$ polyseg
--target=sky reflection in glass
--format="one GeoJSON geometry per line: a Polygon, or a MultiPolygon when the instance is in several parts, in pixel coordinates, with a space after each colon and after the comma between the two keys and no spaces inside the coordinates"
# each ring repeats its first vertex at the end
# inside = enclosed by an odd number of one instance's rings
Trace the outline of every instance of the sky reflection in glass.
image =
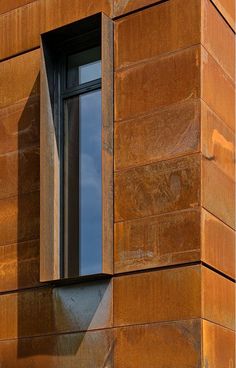
{"type": "Polygon", "coordinates": [[[68,61],[67,59],[68,66],[67,81],[67,85],[69,88],[78,85],[86,83],[101,78],[101,50],[100,46],[97,46],[68,56],[68,61]]]}
{"type": "Polygon", "coordinates": [[[92,92],[81,94],[79,98],[79,158],[79,172],[80,182],[79,205],[79,234],[80,242],[79,265],[81,275],[94,274],[101,272],[102,264],[102,193],[101,170],[101,91],[97,90],[92,92]]]}

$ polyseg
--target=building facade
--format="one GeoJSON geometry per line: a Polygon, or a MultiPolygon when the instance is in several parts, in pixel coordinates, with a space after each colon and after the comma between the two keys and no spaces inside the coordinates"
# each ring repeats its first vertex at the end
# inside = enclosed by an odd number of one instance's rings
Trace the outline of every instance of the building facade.
{"type": "MultiPolygon", "coordinates": [[[[235,18],[234,0],[1,0],[0,8],[0,368],[233,368],[235,364],[235,169],[234,165],[235,127],[235,18]],[[51,59],[45,41],[63,50],[64,37],[75,32],[77,36],[90,29],[91,22],[99,24],[101,35],[102,82],[88,88],[102,88],[102,155],[104,163],[102,174],[102,268],[98,275],[68,277],[70,270],[61,275],[62,257],[58,238],[62,225],[57,216],[60,187],[54,187],[57,173],[55,130],[50,137],[50,115],[53,127],[54,120],[52,98],[56,85],[50,87],[51,59]]],[[[67,259],[74,259],[68,251],[67,259]]]]}

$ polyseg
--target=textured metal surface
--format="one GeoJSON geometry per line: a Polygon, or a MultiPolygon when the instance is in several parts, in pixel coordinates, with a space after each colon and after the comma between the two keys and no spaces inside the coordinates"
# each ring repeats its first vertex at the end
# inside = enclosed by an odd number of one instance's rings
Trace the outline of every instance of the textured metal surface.
{"type": "Polygon", "coordinates": [[[1,200],[0,213],[0,245],[5,245],[39,238],[39,207],[40,203],[39,196],[39,192],[31,192],[33,193],[24,194],[18,197],[13,197],[1,200]]]}
{"type": "Polygon", "coordinates": [[[207,158],[203,156],[202,163],[202,206],[217,217],[221,219],[224,223],[232,228],[235,228],[235,184],[234,179],[232,179],[226,174],[218,168],[216,164],[207,158]]]}
{"type": "Polygon", "coordinates": [[[235,155],[235,151],[234,132],[212,111],[202,100],[201,109],[201,148],[203,156],[210,161],[216,165],[218,169],[222,172],[222,177],[226,176],[229,180],[234,181],[235,177],[235,164],[234,159],[235,155]]]}
{"type": "MultiPolygon", "coordinates": [[[[39,95],[33,95],[32,97],[28,97],[13,104],[4,108],[0,109],[0,154],[4,154],[12,152],[26,148],[26,147],[39,144],[39,95]]],[[[5,87],[5,92],[6,94],[7,87],[5,87]]]]}
{"type": "Polygon", "coordinates": [[[90,282],[79,285],[59,287],[53,288],[49,287],[9,294],[4,295],[0,295],[0,340],[49,334],[56,334],[61,332],[80,331],[110,327],[112,326],[112,282],[106,281],[100,281],[94,282],[90,282]]]}
{"type": "Polygon", "coordinates": [[[121,172],[115,175],[115,221],[131,220],[136,218],[160,214],[173,211],[196,207],[200,204],[200,156],[197,154],[191,156],[165,161],[150,165],[140,167],[121,172]]]}
{"type": "Polygon", "coordinates": [[[188,267],[141,273],[141,274],[121,276],[114,279],[114,322],[115,326],[138,324],[155,322],[160,321],[175,320],[197,318],[201,317],[201,270],[200,266],[191,266],[188,267]]]}
{"type": "Polygon", "coordinates": [[[233,330],[235,329],[235,283],[227,279],[223,276],[216,273],[205,267],[201,267],[202,279],[202,317],[207,320],[218,324],[233,330]]]}
{"type": "Polygon", "coordinates": [[[191,100],[186,102],[173,105],[160,109],[156,112],[144,117],[138,117],[128,121],[122,122],[115,123],[115,170],[118,171],[129,167],[141,165],[193,153],[199,151],[200,147],[200,100],[191,100]]]}
{"type": "Polygon", "coordinates": [[[0,361],[3,368],[24,368],[28,367],[35,368],[43,368],[41,367],[53,368],[113,368],[113,356],[114,342],[112,329],[82,333],[59,335],[17,340],[0,341],[0,361]]]}
{"type": "Polygon", "coordinates": [[[123,14],[137,10],[143,7],[151,5],[157,3],[158,3],[162,0],[134,0],[136,1],[130,0],[113,0],[114,6],[114,16],[119,16],[123,14]]]}
{"type": "Polygon", "coordinates": [[[22,288],[35,286],[39,284],[39,240],[33,240],[25,242],[0,246],[0,292],[20,289],[22,288]]]}
{"type": "Polygon", "coordinates": [[[233,230],[207,211],[203,210],[202,212],[201,243],[202,244],[201,259],[208,264],[213,267],[227,275],[235,279],[235,234],[233,230]]]}
{"type": "Polygon", "coordinates": [[[2,0],[0,4],[0,14],[8,12],[16,8],[22,7],[23,6],[31,2],[36,1],[34,0],[2,0]]]}
{"type": "Polygon", "coordinates": [[[125,120],[136,117],[139,115],[153,112],[159,108],[194,97],[198,97],[200,93],[199,73],[200,73],[200,47],[192,47],[182,51],[169,55],[163,56],[144,64],[138,64],[135,68],[125,69],[115,73],[115,121],[125,120]]]}
{"type": "Polygon", "coordinates": [[[134,326],[119,328],[116,331],[116,339],[114,359],[116,368],[142,368],[146,367],[159,368],[201,368],[201,325],[200,320],[190,320],[188,321],[183,321],[134,326]]]}
{"type": "Polygon", "coordinates": [[[235,333],[231,330],[222,327],[213,323],[203,320],[202,325],[202,367],[211,367],[222,368],[220,367],[235,368],[235,333]]]}
{"type": "Polygon", "coordinates": [[[213,2],[219,11],[222,15],[227,21],[231,27],[235,29],[235,4],[234,0],[213,0],[213,2]]]}
{"type": "MultiPolygon", "coordinates": [[[[234,32],[230,28],[217,10],[214,6],[212,2],[208,0],[202,0],[202,26],[201,41],[204,46],[221,66],[228,75],[234,80],[235,74],[235,47],[234,32]]],[[[227,0],[233,4],[234,0],[227,0]]]]}
{"type": "Polygon", "coordinates": [[[114,268],[116,273],[135,270],[139,270],[143,269],[196,261],[200,259],[200,209],[194,210],[190,209],[169,214],[122,222],[115,224],[114,263],[114,268]]]}
{"type": "Polygon", "coordinates": [[[39,46],[40,22],[40,16],[39,1],[37,0],[17,9],[11,11],[7,13],[0,16],[0,27],[1,31],[0,42],[1,46],[0,51],[0,59],[4,59],[21,52],[26,51],[39,46]]]}
{"type": "Polygon", "coordinates": [[[38,191],[40,179],[39,174],[39,147],[32,147],[23,150],[17,151],[3,155],[0,155],[0,200],[6,198],[14,196],[23,194],[29,192],[38,191]]]}
{"type": "Polygon", "coordinates": [[[1,86],[0,93],[0,109],[6,106],[13,105],[13,104],[31,96],[39,95],[39,60],[40,54],[38,49],[34,51],[30,52],[0,63],[1,86]]]}
{"type": "MultiPolygon", "coordinates": [[[[158,4],[145,10],[140,11],[130,16],[123,17],[115,23],[115,69],[129,66],[137,62],[142,62],[168,52],[172,52],[182,48],[186,48],[193,45],[200,43],[200,2],[197,0],[170,0],[162,4],[158,4]],[[170,37],[166,37],[169,33],[170,37]]],[[[127,2],[135,7],[138,1],[127,2]]],[[[119,0],[119,6],[122,7],[122,1],[119,0]]]]}
{"type": "Polygon", "coordinates": [[[235,130],[235,115],[234,92],[234,84],[232,80],[224,71],[211,55],[203,48],[201,54],[202,62],[202,98],[209,106],[224,122],[224,123],[230,127],[230,129],[235,130]]]}
{"type": "Polygon", "coordinates": [[[113,0],[86,1],[76,0],[70,0],[69,4],[63,0],[40,0],[40,12],[41,16],[40,21],[40,25],[41,33],[61,26],[87,17],[97,13],[101,12],[105,13],[108,17],[112,17],[113,0]]]}

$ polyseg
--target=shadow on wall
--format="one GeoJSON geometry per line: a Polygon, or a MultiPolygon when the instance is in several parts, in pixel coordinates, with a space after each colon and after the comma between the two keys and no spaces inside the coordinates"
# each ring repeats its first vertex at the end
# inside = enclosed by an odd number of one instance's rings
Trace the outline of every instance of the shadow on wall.
{"type": "Polygon", "coordinates": [[[84,283],[67,286],[53,286],[49,284],[40,284],[39,279],[39,216],[40,206],[39,183],[39,76],[38,75],[18,123],[18,184],[17,249],[18,289],[25,289],[17,293],[17,349],[16,366],[19,368],[28,366],[33,367],[54,367],[107,368],[112,367],[113,355],[113,348],[112,315],[112,281],[106,280],[91,281],[84,283]]]}

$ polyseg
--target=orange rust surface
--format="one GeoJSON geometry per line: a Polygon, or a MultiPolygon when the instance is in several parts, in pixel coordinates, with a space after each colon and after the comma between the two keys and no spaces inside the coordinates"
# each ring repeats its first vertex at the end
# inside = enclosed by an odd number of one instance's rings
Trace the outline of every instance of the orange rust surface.
{"type": "Polygon", "coordinates": [[[120,222],[115,224],[114,261],[114,268],[116,273],[145,269],[196,261],[200,259],[200,213],[199,209],[191,210],[180,211],[168,214],[158,216],[148,217],[142,219],[120,222]]]}
{"type": "Polygon", "coordinates": [[[51,334],[56,334],[73,331],[82,331],[106,328],[112,326],[112,281],[102,280],[85,283],[80,285],[65,286],[54,288],[48,287],[25,291],[10,294],[0,295],[0,307],[1,325],[0,340],[51,334]]]}
{"type": "Polygon", "coordinates": [[[201,259],[208,264],[213,267],[227,275],[235,279],[235,234],[233,230],[228,226],[207,211],[202,210],[202,238],[201,240],[202,244],[202,248],[201,259]]]}
{"type": "Polygon", "coordinates": [[[114,326],[120,326],[157,322],[164,321],[197,318],[201,316],[201,266],[190,266],[182,268],[162,270],[131,275],[121,276],[114,279],[114,326]]]}
{"type": "MultiPolygon", "coordinates": [[[[120,18],[115,24],[115,68],[117,69],[129,66],[135,63],[139,63],[158,56],[162,54],[168,53],[200,43],[200,2],[197,0],[171,0],[151,7],[145,10],[136,13],[132,15],[120,18]]],[[[137,4],[137,0],[132,2],[137,4]]]]}
{"type": "Polygon", "coordinates": [[[213,323],[204,320],[202,323],[202,339],[203,343],[202,356],[202,362],[203,366],[214,367],[235,367],[235,335],[234,331],[227,329],[213,323]]]}
{"type": "Polygon", "coordinates": [[[197,153],[196,155],[188,156],[171,160],[163,161],[151,165],[147,165],[120,172],[115,175],[115,222],[120,221],[129,220],[142,217],[162,214],[168,212],[197,207],[200,203],[200,157],[197,153]]]}
{"type": "Polygon", "coordinates": [[[235,329],[235,283],[228,279],[205,267],[202,267],[202,317],[207,320],[233,330],[235,329]]]}

